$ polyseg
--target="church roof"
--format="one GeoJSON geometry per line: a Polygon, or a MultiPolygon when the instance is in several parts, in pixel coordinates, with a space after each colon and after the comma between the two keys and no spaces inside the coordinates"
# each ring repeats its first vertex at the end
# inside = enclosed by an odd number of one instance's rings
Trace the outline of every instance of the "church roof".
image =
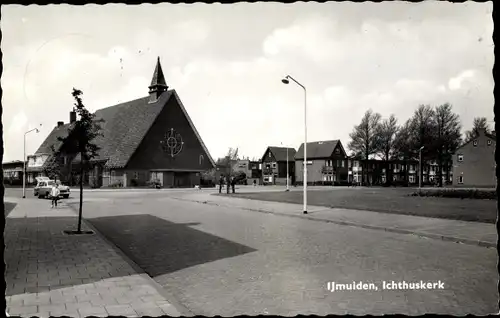
{"type": "MultiPolygon", "coordinates": [[[[110,168],[124,168],[132,157],[161,112],[164,108],[169,100],[174,98],[188,121],[190,126],[198,139],[213,166],[216,166],[214,161],[196,129],[178,95],[175,90],[169,90],[162,93],[157,101],[151,102],[150,97],[144,97],[95,111],[96,119],[104,120],[100,123],[102,136],[98,136],[94,142],[100,149],[97,157],[92,160],[96,161],[105,161],[105,167],[110,168]]],[[[68,132],[69,124],[54,128],[53,130],[39,148],[36,153],[45,153],[52,154],[51,145],[55,145],[57,150],[62,144],[57,137],[66,137],[68,132]]],[[[165,83],[162,70],[158,60],[153,78],[152,83],[165,83]]],[[[80,155],[77,155],[73,161],[80,162],[80,155]]]]}

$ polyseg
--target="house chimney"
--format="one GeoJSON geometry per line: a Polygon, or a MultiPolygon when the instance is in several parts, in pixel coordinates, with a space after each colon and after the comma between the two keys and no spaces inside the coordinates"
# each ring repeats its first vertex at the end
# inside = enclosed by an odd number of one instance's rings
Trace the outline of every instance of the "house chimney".
{"type": "Polygon", "coordinates": [[[58,128],[64,125],[64,122],[63,121],[59,121],[58,120],[57,125],[58,128]]]}
{"type": "Polygon", "coordinates": [[[70,114],[70,124],[76,122],[76,113],[75,111],[71,111],[70,114]]]}

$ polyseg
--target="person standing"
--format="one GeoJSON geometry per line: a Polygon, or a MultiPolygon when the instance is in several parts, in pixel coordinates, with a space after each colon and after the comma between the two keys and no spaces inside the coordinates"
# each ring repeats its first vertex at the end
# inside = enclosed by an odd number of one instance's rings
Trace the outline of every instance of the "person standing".
{"type": "Polygon", "coordinates": [[[219,177],[219,193],[221,193],[224,182],[224,179],[222,175],[219,177]]]}
{"type": "Polygon", "coordinates": [[[231,180],[229,175],[227,176],[226,177],[226,184],[227,194],[231,193],[230,192],[230,188],[231,180]]]}
{"type": "Polygon", "coordinates": [[[57,202],[59,198],[60,193],[59,186],[57,183],[56,184],[52,186],[51,192],[52,204],[52,208],[56,207],[57,209],[57,202]]]}
{"type": "Polygon", "coordinates": [[[231,184],[232,192],[234,195],[235,191],[235,186],[236,180],[234,176],[232,177],[231,178],[231,184]]]}

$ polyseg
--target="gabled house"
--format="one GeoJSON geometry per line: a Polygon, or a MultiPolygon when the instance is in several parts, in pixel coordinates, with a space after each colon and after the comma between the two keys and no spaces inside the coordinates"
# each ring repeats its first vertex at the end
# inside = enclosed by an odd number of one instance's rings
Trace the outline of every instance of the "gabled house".
{"type": "Polygon", "coordinates": [[[4,180],[4,185],[22,185],[23,179],[23,174],[24,162],[20,160],[16,160],[14,161],[6,162],[2,163],[3,176],[4,180]]]}
{"type": "Polygon", "coordinates": [[[292,185],[295,181],[295,162],[294,157],[297,151],[293,148],[268,146],[261,159],[263,184],[278,184],[285,185],[287,178],[287,161],[288,163],[288,167],[289,185],[292,185]]]}
{"type": "MultiPolygon", "coordinates": [[[[324,141],[307,142],[307,182],[310,183],[333,182],[348,182],[348,157],[340,140],[330,140],[324,141]]],[[[296,180],[301,183],[303,182],[304,150],[304,144],[301,145],[295,156],[295,164],[296,180]]]]}
{"type": "Polygon", "coordinates": [[[453,158],[453,186],[462,187],[496,187],[496,175],[495,171],[496,167],[495,157],[496,133],[489,134],[485,130],[481,130],[477,136],[457,149],[453,158]]]}
{"type": "MultiPolygon", "coordinates": [[[[168,88],[158,57],[148,96],[98,110],[95,114],[97,120],[102,119],[102,135],[94,140],[100,148],[97,158],[93,158],[93,170],[85,178],[85,182],[97,187],[115,184],[122,187],[146,185],[150,181],[156,180],[165,187],[190,187],[199,184],[202,172],[215,167],[214,162],[188,114],[176,91],[168,88]]],[[[70,123],[66,124],[59,122],[34,155],[45,162],[51,153],[50,146],[54,145],[63,152],[65,146],[60,144],[57,137],[67,135],[68,129],[76,120],[76,114],[70,112],[70,123]]],[[[80,163],[80,155],[72,158],[68,156],[63,160],[77,170],[80,163]]],[[[43,170],[43,163],[36,168],[43,170]]]]}

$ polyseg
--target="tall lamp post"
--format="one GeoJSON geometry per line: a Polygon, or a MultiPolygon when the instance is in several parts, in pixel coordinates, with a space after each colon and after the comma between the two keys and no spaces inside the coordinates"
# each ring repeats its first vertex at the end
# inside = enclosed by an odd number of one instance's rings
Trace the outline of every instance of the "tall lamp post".
{"type": "Polygon", "coordinates": [[[307,214],[307,92],[305,87],[292,77],[288,75],[281,80],[285,84],[289,84],[291,80],[304,89],[304,94],[304,165],[303,169],[304,173],[303,180],[303,214],[307,214]]]}
{"type": "Polygon", "coordinates": [[[422,179],[423,174],[422,173],[422,151],[424,148],[424,146],[422,146],[419,150],[419,192],[421,191],[422,179]]]}
{"type": "MultiPolygon", "coordinates": [[[[36,131],[37,134],[39,132],[38,128],[34,128],[24,133],[23,155],[23,194],[22,198],[25,198],[26,178],[26,135],[31,132],[36,131]]],[[[41,124],[40,125],[41,127],[41,124]]]]}
{"type": "MultiPolygon", "coordinates": [[[[288,192],[289,190],[289,158],[289,154],[288,156],[289,150],[287,146],[286,149],[286,179],[287,177],[286,184],[286,190],[284,191],[288,192]]],[[[284,144],[282,143],[281,143],[282,145],[284,144]]]]}

